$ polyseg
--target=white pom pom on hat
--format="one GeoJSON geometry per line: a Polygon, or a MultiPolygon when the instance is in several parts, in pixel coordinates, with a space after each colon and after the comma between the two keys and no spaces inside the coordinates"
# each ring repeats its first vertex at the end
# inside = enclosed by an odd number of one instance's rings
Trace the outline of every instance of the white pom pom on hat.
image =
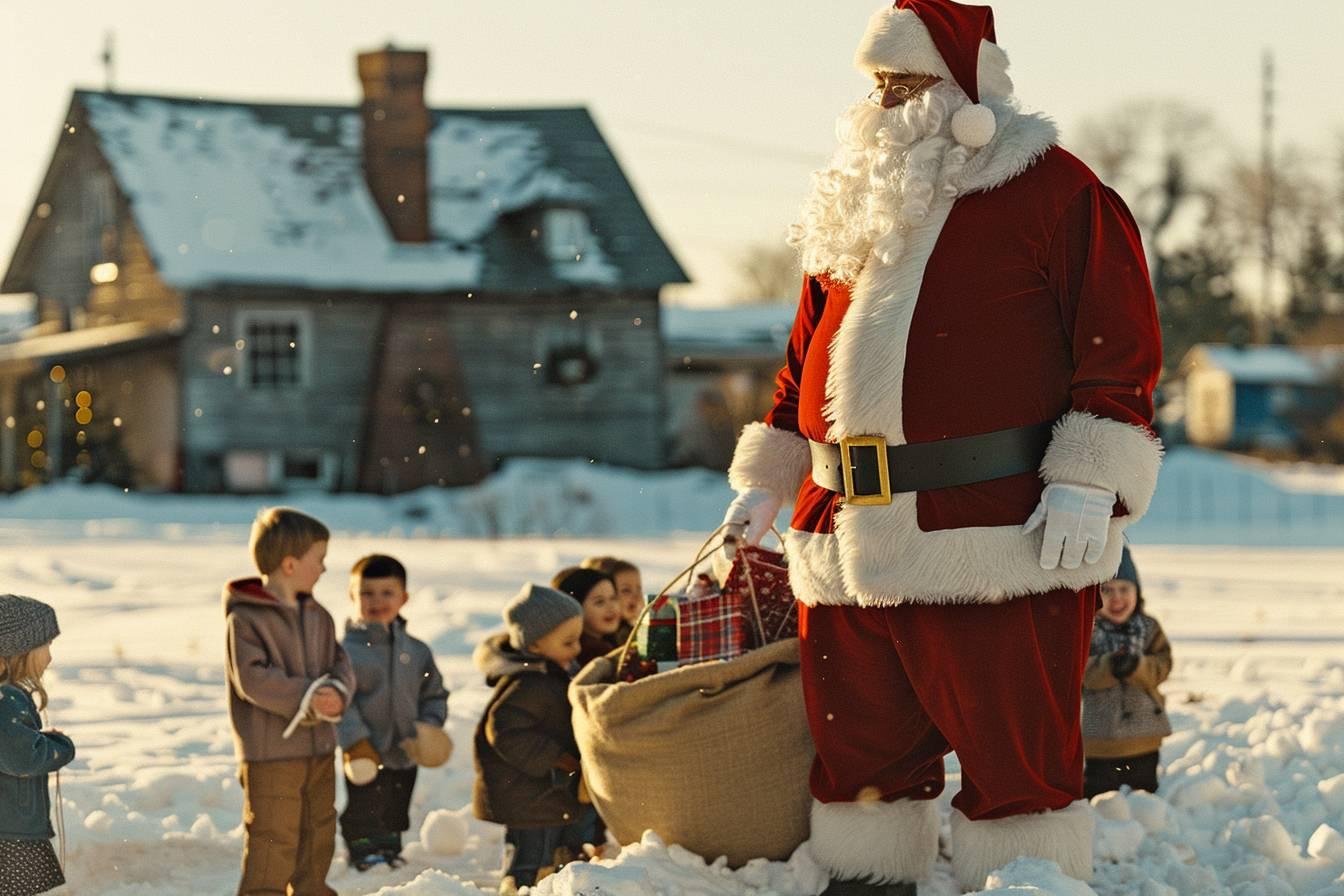
{"type": "Polygon", "coordinates": [[[884,7],[872,16],[855,56],[855,63],[866,75],[879,71],[925,73],[955,82],[972,102],[955,114],[952,122],[953,138],[968,148],[980,148],[991,141],[997,127],[992,110],[981,104],[982,97],[1010,97],[1014,88],[1008,74],[1008,56],[996,43],[993,12],[990,7],[965,4],[949,0],[898,0],[890,7],[884,7]]]}
{"type": "Polygon", "coordinates": [[[996,129],[996,120],[993,112],[988,106],[976,103],[963,106],[954,113],[951,123],[952,137],[961,145],[974,149],[985,146],[993,139],[996,129]]]}

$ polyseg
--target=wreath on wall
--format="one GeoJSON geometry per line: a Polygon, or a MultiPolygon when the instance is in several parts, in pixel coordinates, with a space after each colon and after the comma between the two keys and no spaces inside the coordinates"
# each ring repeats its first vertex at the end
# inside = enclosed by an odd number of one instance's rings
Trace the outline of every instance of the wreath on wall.
{"type": "Polygon", "coordinates": [[[584,345],[571,345],[551,349],[548,353],[545,366],[547,383],[564,386],[574,386],[592,381],[596,376],[600,366],[597,360],[584,345]]]}
{"type": "Polygon", "coordinates": [[[446,418],[450,401],[454,396],[449,396],[446,385],[442,379],[434,375],[420,371],[408,377],[403,387],[402,402],[402,413],[405,418],[419,424],[430,425],[436,424],[446,418]]]}

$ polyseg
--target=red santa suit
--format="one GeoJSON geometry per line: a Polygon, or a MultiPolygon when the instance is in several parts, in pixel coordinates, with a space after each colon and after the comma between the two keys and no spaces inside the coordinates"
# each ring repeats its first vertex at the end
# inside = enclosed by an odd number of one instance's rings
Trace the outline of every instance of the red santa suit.
{"type": "MultiPolygon", "coordinates": [[[[792,583],[800,602],[805,696],[818,755],[812,772],[814,853],[834,874],[890,881],[923,879],[938,852],[934,799],[943,788],[943,755],[955,749],[962,768],[961,791],[953,798],[953,864],[962,886],[980,888],[985,874],[1020,854],[1052,859],[1077,878],[1091,877],[1091,820],[1083,794],[1079,702],[1098,584],[1118,567],[1125,528],[1144,514],[1156,484],[1162,449],[1149,428],[1161,357],[1159,328],[1138,230],[1122,200],[1057,143],[1053,125],[992,94],[980,97],[994,116],[990,136],[906,234],[903,253],[885,262],[871,255],[853,283],[820,272],[806,276],[773,409],[741,436],[728,478],[735,489],[762,488],[795,503],[787,543],[792,583]],[[974,484],[893,494],[890,505],[858,505],[812,482],[808,440],[835,443],[846,436],[879,435],[890,445],[933,442],[1055,420],[1040,469],[974,484]],[[1042,569],[1040,531],[1024,535],[1023,526],[1051,482],[1096,486],[1117,495],[1101,560],[1072,569],[1042,569]]],[[[907,0],[875,16],[858,57],[862,67],[953,76],[915,12],[959,3],[907,0]]],[[[980,94],[988,74],[981,45],[980,94]]]]}

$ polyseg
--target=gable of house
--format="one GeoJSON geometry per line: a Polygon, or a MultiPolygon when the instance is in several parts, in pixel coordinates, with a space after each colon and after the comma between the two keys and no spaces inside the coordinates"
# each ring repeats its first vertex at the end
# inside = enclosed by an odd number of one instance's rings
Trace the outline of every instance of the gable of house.
{"type": "MultiPolygon", "coordinates": [[[[361,165],[362,119],[353,107],[235,103],[171,97],[77,91],[70,118],[89,126],[165,282],[179,290],[241,284],[353,291],[428,293],[469,290],[506,291],[583,287],[613,290],[652,289],[687,279],[645,212],[586,109],[433,109],[428,144],[431,242],[397,243],[371,197],[361,165]]],[[[31,244],[43,228],[36,209],[0,292],[29,292],[31,244]]],[[[78,127],[63,134],[62,142],[75,139],[78,127]]]]}

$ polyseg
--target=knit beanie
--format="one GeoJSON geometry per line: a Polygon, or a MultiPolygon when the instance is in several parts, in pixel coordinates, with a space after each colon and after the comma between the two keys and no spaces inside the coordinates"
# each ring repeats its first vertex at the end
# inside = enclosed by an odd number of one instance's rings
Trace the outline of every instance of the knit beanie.
{"type": "Polygon", "coordinates": [[[1119,568],[1114,576],[1112,576],[1112,580],[1121,580],[1131,582],[1135,587],[1140,609],[1142,608],[1142,591],[1138,574],[1131,554],[1127,544],[1122,548],[1122,556],[1119,568]]]}
{"type": "Polygon", "coordinates": [[[54,640],[60,632],[54,609],[45,603],[31,598],[10,594],[0,595],[0,656],[9,657],[21,656],[54,640]]]}
{"type": "Polygon", "coordinates": [[[582,603],[591,590],[602,581],[610,582],[615,586],[613,577],[599,570],[587,568],[574,567],[564,570],[556,576],[552,583],[554,587],[582,603]]]}
{"type": "Polygon", "coordinates": [[[567,620],[582,616],[582,608],[574,598],[560,591],[533,583],[527,583],[504,609],[503,616],[508,632],[510,646],[517,650],[525,650],[567,620]]]}

